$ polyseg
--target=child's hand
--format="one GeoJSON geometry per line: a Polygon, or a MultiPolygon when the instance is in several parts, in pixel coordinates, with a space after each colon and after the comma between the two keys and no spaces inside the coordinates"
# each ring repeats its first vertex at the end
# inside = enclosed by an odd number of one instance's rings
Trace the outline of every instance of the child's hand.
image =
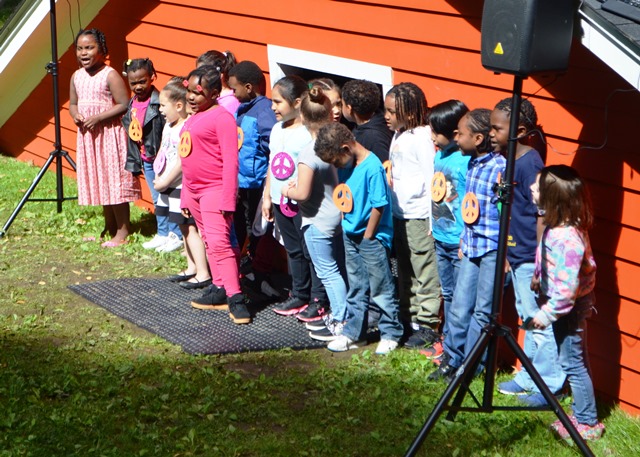
{"type": "Polygon", "coordinates": [[[530,324],[530,328],[533,328],[542,330],[546,328],[546,325],[535,317],[533,317],[530,324]]]}
{"type": "Polygon", "coordinates": [[[262,217],[268,221],[272,223],[274,219],[273,216],[272,201],[270,197],[263,197],[262,213],[262,217]]]}
{"type": "Polygon", "coordinates": [[[182,208],[181,210],[182,216],[186,218],[190,218],[191,216],[191,214],[188,208],[182,208]]]}
{"type": "Polygon", "coordinates": [[[540,278],[534,275],[532,278],[530,286],[530,289],[535,292],[539,292],[540,290],[540,278]]]}
{"type": "Polygon", "coordinates": [[[82,115],[83,114],[77,113],[74,119],[73,119],[75,124],[79,127],[82,127],[83,125],[84,120],[84,116],[82,115]]]}
{"type": "Polygon", "coordinates": [[[95,115],[84,119],[83,123],[83,127],[88,130],[92,130],[95,127],[99,125],[101,121],[97,115],[95,115]]]}

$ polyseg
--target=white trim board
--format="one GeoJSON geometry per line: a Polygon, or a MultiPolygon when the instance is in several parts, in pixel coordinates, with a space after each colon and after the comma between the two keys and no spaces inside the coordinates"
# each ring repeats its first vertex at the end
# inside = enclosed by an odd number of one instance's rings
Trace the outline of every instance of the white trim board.
{"type": "Polygon", "coordinates": [[[362,61],[297,49],[273,45],[267,45],[270,77],[272,85],[286,75],[280,65],[285,65],[337,75],[355,79],[364,79],[381,85],[383,94],[387,93],[393,86],[393,71],[391,67],[362,61]]]}

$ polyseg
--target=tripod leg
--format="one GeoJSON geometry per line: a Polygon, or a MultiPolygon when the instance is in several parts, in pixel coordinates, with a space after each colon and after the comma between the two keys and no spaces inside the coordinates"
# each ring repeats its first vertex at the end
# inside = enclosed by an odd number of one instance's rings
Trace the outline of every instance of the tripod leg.
{"type": "Polygon", "coordinates": [[[505,332],[504,336],[506,342],[518,359],[526,369],[531,378],[549,404],[556,415],[568,432],[574,442],[584,456],[592,456],[594,455],[574,426],[569,419],[566,413],[557,400],[524,352],[519,346],[508,328],[502,327],[502,331],[505,332]]]}
{"type": "MultiPolygon", "coordinates": [[[[454,393],[459,390],[454,402],[459,408],[467,391],[469,384],[473,378],[477,365],[491,335],[493,333],[491,329],[484,331],[461,366],[456,372],[452,380],[438,402],[425,422],[423,426],[407,451],[404,457],[410,457],[415,456],[425,438],[433,427],[444,410],[454,393]],[[464,381],[467,386],[460,386],[464,381]]],[[[452,420],[448,418],[451,416],[451,411],[447,419],[452,420]]]]}
{"type": "Polygon", "coordinates": [[[447,416],[447,420],[453,421],[457,415],[458,409],[461,405],[472,381],[483,354],[492,339],[495,332],[495,325],[491,323],[484,327],[478,340],[463,363],[461,369],[464,374],[462,381],[462,385],[452,403],[449,412],[447,416]]]}
{"type": "Polygon", "coordinates": [[[52,153],[42,167],[32,183],[24,195],[3,227],[2,231],[0,231],[0,237],[3,237],[33,192],[46,172],[48,168],[56,156],[52,153]]]}

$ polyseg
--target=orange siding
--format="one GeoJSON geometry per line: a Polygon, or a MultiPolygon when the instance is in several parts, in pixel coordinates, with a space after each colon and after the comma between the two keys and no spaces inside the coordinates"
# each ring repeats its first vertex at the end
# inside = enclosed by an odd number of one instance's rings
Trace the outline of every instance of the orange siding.
{"type": "MultiPolygon", "coordinates": [[[[393,67],[395,82],[412,81],[424,88],[430,105],[457,97],[472,107],[491,107],[500,99],[509,96],[514,81],[510,75],[496,75],[482,68],[479,50],[482,3],[459,0],[364,0],[360,2],[272,0],[258,15],[253,1],[213,2],[206,0],[124,2],[111,0],[92,24],[106,31],[113,65],[118,71],[127,57],[151,57],[158,72],[158,87],[174,74],[184,75],[193,68],[195,57],[207,49],[232,50],[239,60],[254,60],[268,75],[267,44],[280,45],[393,67]]],[[[571,66],[566,74],[558,77],[536,76],[524,80],[524,93],[533,101],[548,140],[547,163],[565,163],[577,167],[591,185],[597,221],[591,236],[598,263],[598,314],[592,318],[590,342],[596,388],[604,396],[618,399],[625,411],[640,413],[640,352],[638,339],[640,334],[640,229],[640,156],[627,145],[629,136],[639,125],[640,94],[636,91],[613,92],[618,89],[629,89],[628,84],[577,42],[572,47],[571,66]]],[[[47,77],[0,131],[0,149],[42,165],[53,145],[50,83],[47,77]]],[[[76,66],[74,53],[70,50],[61,56],[61,99],[67,103],[69,77],[76,66]]],[[[75,155],[75,127],[68,117],[68,104],[62,108],[62,135],[64,148],[75,155]]]]}

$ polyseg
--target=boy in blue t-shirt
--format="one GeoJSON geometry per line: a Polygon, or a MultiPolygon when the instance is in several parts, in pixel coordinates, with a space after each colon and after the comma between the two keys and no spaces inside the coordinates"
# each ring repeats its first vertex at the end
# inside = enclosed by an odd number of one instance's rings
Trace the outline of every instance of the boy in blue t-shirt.
{"type": "Polygon", "coordinates": [[[390,190],[387,183],[385,172],[379,159],[370,151],[357,142],[346,126],[338,123],[333,123],[324,126],[319,130],[314,148],[320,159],[339,168],[339,181],[347,186],[337,197],[336,204],[341,205],[344,214],[342,223],[349,288],[347,296],[347,320],[343,328],[342,335],[329,343],[328,349],[335,352],[346,351],[366,344],[367,309],[370,299],[377,305],[381,312],[378,324],[381,340],[376,349],[376,354],[387,354],[396,348],[403,334],[403,328],[399,316],[399,304],[395,294],[395,287],[388,260],[388,251],[391,247],[393,232],[390,190]]]}
{"type": "Polygon", "coordinates": [[[492,187],[504,173],[506,164],[505,158],[493,150],[489,137],[491,109],[475,109],[462,117],[458,124],[456,141],[462,152],[472,157],[466,177],[466,193],[462,203],[462,212],[465,225],[462,235],[460,248],[462,256],[456,285],[449,314],[448,332],[444,340],[444,350],[447,358],[440,363],[438,370],[429,375],[429,380],[451,379],[476,343],[484,326],[488,324],[491,311],[500,225],[497,197],[492,187]]]}
{"type": "MultiPolygon", "coordinates": [[[[511,277],[516,300],[516,309],[523,322],[535,316],[539,309],[536,298],[536,293],[532,291],[530,285],[534,272],[537,241],[537,229],[542,233],[542,218],[538,218],[538,209],[533,200],[530,188],[544,164],[538,151],[525,144],[524,140],[537,128],[537,114],[534,107],[528,100],[524,99],[521,105],[518,129],[515,135],[518,139],[515,156],[513,197],[507,253],[508,273],[511,277]]],[[[562,390],[566,378],[558,358],[558,349],[552,326],[548,326],[544,329],[527,329],[524,338],[524,351],[550,390],[555,394],[562,390]]],[[[523,366],[514,379],[498,384],[498,392],[508,395],[517,395],[520,400],[530,406],[545,406],[547,402],[523,366]]],[[[498,103],[491,114],[491,122],[492,128],[490,134],[492,144],[497,150],[506,151],[508,146],[512,98],[505,98],[498,103]]]]}

